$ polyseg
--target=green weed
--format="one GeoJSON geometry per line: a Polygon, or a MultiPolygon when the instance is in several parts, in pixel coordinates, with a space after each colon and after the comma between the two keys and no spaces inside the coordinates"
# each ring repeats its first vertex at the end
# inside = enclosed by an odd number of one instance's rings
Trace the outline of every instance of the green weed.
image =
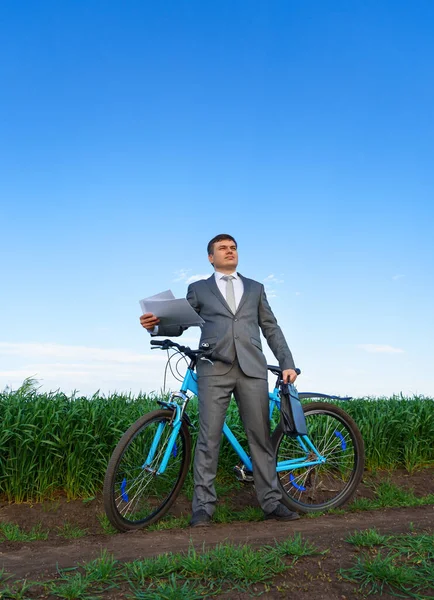
{"type": "Polygon", "coordinates": [[[229,544],[221,544],[211,551],[204,553],[198,553],[194,548],[190,548],[188,554],[180,557],[181,574],[187,578],[196,578],[209,580],[223,580],[227,579],[234,583],[245,585],[262,582],[285,570],[286,566],[276,553],[256,551],[248,545],[240,546],[229,544]]]}
{"type": "Polygon", "coordinates": [[[303,540],[302,535],[298,533],[293,536],[281,542],[276,542],[274,549],[272,547],[268,547],[270,551],[274,551],[280,556],[292,556],[297,558],[305,556],[315,555],[321,553],[310,540],[303,540]]]}
{"type": "Polygon", "coordinates": [[[215,512],[213,516],[213,521],[216,523],[231,523],[238,520],[238,517],[236,512],[231,504],[222,503],[217,505],[215,512]]]}
{"type": "Polygon", "coordinates": [[[48,585],[48,589],[51,594],[60,598],[64,598],[66,600],[94,600],[98,597],[91,594],[90,589],[91,581],[81,573],[77,572],[71,576],[65,577],[63,583],[55,582],[48,585]]]}
{"type": "Polygon", "coordinates": [[[420,506],[434,503],[434,495],[432,494],[422,497],[416,497],[413,491],[407,490],[389,482],[385,481],[374,487],[376,496],[372,499],[364,498],[359,498],[353,501],[349,506],[349,510],[354,511],[369,510],[381,508],[403,507],[420,506]]]}
{"type": "Polygon", "coordinates": [[[161,582],[157,584],[152,584],[146,591],[139,588],[133,588],[133,598],[136,600],[200,600],[210,596],[209,590],[200,585],[196,582],[191,582],[187,581],[181,582],[177,578],[172,574],[167,582],[161,582]]]}
{"type": "Polygon", "coordinates": [[[0,590],[0,600],[27,600],[30,589],[35,586],[35,584],[26,580],[22,581],[17,581],[10,585],[0,590]]]}
{"type": "Polygon", "coordinates": [[[387,546],[398,551],[401,554],[405,554],[407,558],[419,560],[421,558],[425,558],[429,560],[434,560],[434,534],[423,533],[423,534],[410,533],[396,536],[389,540],[387,546]]]}
{"type": "Polygon", "coordinates": [[[80,528],[68,522],[66,522],[63,526],[57,527],[57,531],[58,531],[57,535],[66,539],[77,539],[86,536],[88,532],[88,530],[80,528]]]}
{"type": "Polygon", "coordinates": [[[361,531],[357,531],[347,536],[346,541],[351,544],[358,546],[365,547],[372,547],[376,546],[385,545],[387,540],[387,536],[381,535],[375,528],[367,530],[361,531]]]}
{"type": "Polygon", "coordinates": [[[383,593],[383,589],[386,584],[394,588],[407,592],[411,590],[417,586],[420,576],[405,566],[397,566],[394,562],[394,557],[390,555],[383,557],[380,553],[373,557],[369,555],[363,555],[357,558],[356,565],[348,570],[342,572],[345,578],[360,584],[361,591],[365,589],[369,594],[374,593],[383,593]]]}
{"type": "Polygon", "coordinates": [[[25,532],[20,529],[19,525],[11,523],[6,522],[2,522],[0,525],[0,541],[23,541],[25,542],[39,540],[46,540],[48,537],[48,531],[43,531],[40,524],[32,528],[29,532],[25,532]]]}
{"type": "Polygon", "coordinates": [[[108,553],[106,549],[104,549],[99,558],[93,560],[82,565],[87,579],[89,582],[96,583],[109,583],[115,576],[117,569],[117,562],[112,554],[108,553]]]}
{"type": "Polygon", "coordinates": [[[171,515],[169,517],[164,517],[156,523],[151,525],[147,527],[147,531],[172,529],[173,528],[184,528],[188,526],[190,518],[186,516],[175,517],[171,515]]]}
{"type": "Polygon", "coordinates": [[[363,554],[357,558],[354,566],[349,569],[341,570],[342,577],[359,585],[359,590],[363,592],[383,594],[384,590],[401,597],[410,598],[421,600],[432,596],[434,589],[434,534],[412,532],[408,534],[382,536],[375,530],[368,530],[364,532],[356,533],[346,539],[351,543],[370,547],[381,546],[378,550],[374,550],[369,554],[363,554]]]}
{"type": "Polygon", "coordinates": [[[247,506],[240,511],[236,513],[236,521],[246,521],[248,522],[261,521],[264,519],[264,514],[261,508],[253,506],[247,506]]]}
{"type": "Polygon", "coordinates": [[[119,533],[118,530],[113,527],[105,513],[101,513],[97,515],[97,517],[104,534],[109,535],[115,534],[119,533]]]}
{"type": "Polygon", "coordinates": [[[145,586],[149,579],[162,578],[178,571],[180,562],[180,555],[175,555],[167,553],[149,559],[139,560],[125,564],[124,571],[126,579],[134,585],[145,586]]]}

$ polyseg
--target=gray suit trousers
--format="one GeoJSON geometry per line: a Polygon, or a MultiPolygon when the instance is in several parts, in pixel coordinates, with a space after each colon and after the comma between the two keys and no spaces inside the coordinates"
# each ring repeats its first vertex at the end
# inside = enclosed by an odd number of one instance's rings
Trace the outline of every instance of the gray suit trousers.
{"type": "Polygon", "coordinates": [[[281,501],[281,494],[277,486],[277,478],[274,453],[272,449],[269,426],[269,414],[268,385],[265,379],[245,376],[236,359],[229,372],[224,375],[198,377],[199,419],[199,431],[194,460],[194,481],[193,512],[203,508],[211,517],[214,511],[217,498],[214,485],[217,470],[218,458],[225,416],[232,394],[234,394],[246,433],[253,465],[253,474],[256,492],[260,506],[266,512],[272,512],[281,501]]]}

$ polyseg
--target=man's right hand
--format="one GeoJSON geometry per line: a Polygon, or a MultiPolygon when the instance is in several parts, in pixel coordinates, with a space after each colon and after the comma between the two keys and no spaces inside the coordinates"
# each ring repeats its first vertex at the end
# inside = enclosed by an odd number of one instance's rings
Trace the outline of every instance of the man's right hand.
{"type": "Polygon", "coordinates": [[[151,333],[154,329],[160,322],[160,319],[155,316],[154,314],[150,313],[145,313],[140,317],[140,321],[141,325],[151,333]]]}

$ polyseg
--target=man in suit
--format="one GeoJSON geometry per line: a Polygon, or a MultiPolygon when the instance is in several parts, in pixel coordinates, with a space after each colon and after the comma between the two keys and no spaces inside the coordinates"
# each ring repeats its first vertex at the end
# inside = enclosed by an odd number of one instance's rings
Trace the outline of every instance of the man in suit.
{"type": "MultiPolygon", "coordinates": [[[[263,285],[237,273],[238,257],[237,243],[233,237],[227,234],[219,234],[208,243],[208,258],[216,273],[208,279],[194,282],[188,287],[187,299],[205,322],[201,331],[200,347],[210,353],[212,361],[199,360],[197,365],[199,410],[199,431],[194,460],[194,490],[191,526],[202,526],[210,524],[217,498],[214,486],[223,424],[232,393],[236,399],[248,440],[253,466],[253,476],[258,500],[267,519],[290,520],[298,519],[298,515],[281,503],[281,494],[278,489],[274,454],[272,448],[269,429],[267,363],[261,347],[260,329],[279,362],[285,382],[294,382],[297,376],[293,359],[282,332],[268,303],[263,285]]],[[[176,326],[164,326],[154,314],[148,313],[141,316],[141,323],[151,334],[171,337],[181,335],[184,328],[176,326]]]]}

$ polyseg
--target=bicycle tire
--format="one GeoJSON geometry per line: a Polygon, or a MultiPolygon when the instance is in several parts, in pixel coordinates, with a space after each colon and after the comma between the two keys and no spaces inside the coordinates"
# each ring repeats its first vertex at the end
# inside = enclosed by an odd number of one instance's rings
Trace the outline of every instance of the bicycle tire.
{"type": "MultiPolygon", "coordinates": [[[[278,485],[282,495],[282,502],[292,510],[305,513],[329,510],[340,506],[349,501],[354,494],[362,478],[364,469],[364,443],[358,427],[352,418],[338,406],[324,402],[313,402],[303,406],[309,437],[317,449],[327,459],[324,464],[278,472],[278,485]]],[[[279,423],[273,434],[272,441],[277,463],[286,460],[305,455],[297,439],[285,436],[279,423]]],[[[317,458],[312,451],[308,459],[317,458]]]]}
{"type": "Polygon", "coordinates": [[[109,461],[104,481],[103,498],[105,511],[110,522],[116,529],[123,532],[142,528],[155,522],[163,516],[174,502],[182,487],[190,465],[191,455],[191,438],[187,423],[183,421],[173,447],[165,473],[159,475],[155,472],[159,466],[170,435],[173,411],[161,409],[153,411],[141,417],[127,430],[118,443],[109,461]],[[153,461],[145,469],[144,464],[159,424],[163,425],[160,441],[155,451],[153,461]]]}

